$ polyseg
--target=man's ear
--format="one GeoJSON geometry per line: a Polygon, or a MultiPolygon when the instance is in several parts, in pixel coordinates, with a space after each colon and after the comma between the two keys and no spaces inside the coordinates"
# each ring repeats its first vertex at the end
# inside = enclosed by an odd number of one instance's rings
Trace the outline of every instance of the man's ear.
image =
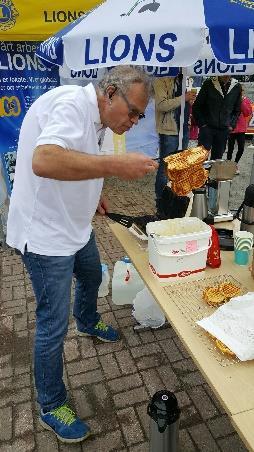
{"type": "Polygon", "coordinates": [[[109,85],[111,86],[108,86],[106,93],[106,94],[109,99],[110,100],[111,100],[117,89],[117,87],[113,85],[109,85]]]}

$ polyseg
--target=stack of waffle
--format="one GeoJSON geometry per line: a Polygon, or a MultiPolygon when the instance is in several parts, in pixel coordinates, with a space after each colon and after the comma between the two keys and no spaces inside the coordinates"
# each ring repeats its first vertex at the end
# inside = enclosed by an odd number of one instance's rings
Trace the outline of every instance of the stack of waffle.
{"type": "Polygon", "coordinates": [[[199,188],[204,185],[207,179],[208,175],[207,171],[202,166],[203,162],[207,159],[208,155],[208,151],[202,146],[197,146],[199,147],[192,148],[167,157],[164,160],[167,165],[167,173],[169,178],[172,182],[171,188],[177,195],[181,196],[185,196],[193,190],[199,188]]]}

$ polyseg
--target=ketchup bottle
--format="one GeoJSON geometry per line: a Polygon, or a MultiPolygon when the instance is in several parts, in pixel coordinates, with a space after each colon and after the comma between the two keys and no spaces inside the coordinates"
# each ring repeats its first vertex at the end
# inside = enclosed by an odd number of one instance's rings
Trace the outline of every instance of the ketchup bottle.
{"type": "Polygon", "coordinates": [[[220,252],[219,238],[218,233],[213,225],[209,225],[212,230],[211,243],[212,241],[211,246],[208,250],[207,261],[207,265],[213,268],[217,268],[220,267],[221,263],[220,252]]]}

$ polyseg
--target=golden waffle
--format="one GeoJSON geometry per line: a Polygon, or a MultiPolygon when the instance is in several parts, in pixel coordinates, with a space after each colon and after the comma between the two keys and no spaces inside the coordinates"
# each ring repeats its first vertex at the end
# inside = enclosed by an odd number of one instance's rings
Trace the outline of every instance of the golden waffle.
{"type": "Polygon", "coordinates": [[[203,298],[207,303],[209,305],[215,307],[217,307],[223,304],[241,293],[241,289],[237,286],[230,282],[225,282],[213,287],[208,287],[204,289],[203,294],[203,298]]]}
{"type": "Polygon", "coordinates": [[[164,160],[167,164],[168,171],[172,173],[184,170],[189,168],[190,166],[202,164],[208,157],[208,152],[202,145],[197,147],[193,148],[182,151],[176,154],[171,155],[165,158],[164,160]]]}
{"type": "Polygon", "coordinates": [[[202,167],[202,163],[205,161],[208,156],[208,151],[202,146],[200,146],[195,148],[189,149],[173,155],[168,156],[164,160],[167,165],[167,171],[168,177],[172,182],[171,188],[177,195],[181,196],[185,196],[194,189],[201,187],[206,182],[208,174],[206,170],[202,167]]]}
{"type": "Polygon", "coordinates": [[[234,357],[236,356],[234,352],[233,352],[222,342],[218,339],[216,339],[215,342],[216,347],[223,353],[231,356],[234,357]]]}
{"type": "Polygon", "coordinates": [[[204,290],[203,294],[203,298],[207,303],[208,305],[216,307],[219,306],[225,302],[225,297],[223,293],[219,290],[219,286],[215,286],[217,287],[209,287],[204,290]]]}
{"type": "Polygon", "coordinates": [[[220,286],[222,291],[224,294],[226,299],[230,299],[239,295],[240,295],[241,291],[241,289],[237,286],[230,282],[225,282],[227,283],[222,283],[220,286]]]}
{"type": "Polygon", "coordinates": [[[204,185],[207,179],[208,175],[207,171],[202,168],[203,167],[196,167],[190,168],[187,170],[179,173],[175,179],[171,177],[172,183],[171,189],[179,196],[185,196],[189,193],[194,189],[199,188],[204,185]]]}

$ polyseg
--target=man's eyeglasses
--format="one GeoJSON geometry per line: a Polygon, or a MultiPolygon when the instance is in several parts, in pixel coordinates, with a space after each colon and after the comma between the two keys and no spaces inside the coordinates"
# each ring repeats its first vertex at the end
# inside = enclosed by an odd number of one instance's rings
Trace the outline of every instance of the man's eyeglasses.
{"type": "Polygon", "coordinates": [[[139,112],[136,108],[131,105],[128,99],[121,89],[118,86],[116,89],[120,94],[126,103],[128,107],[129,111],[128,115],[131,120],[138,117],[138,120],[144,119],[145,118],[145,114],[141,112],[139,112]]]}

